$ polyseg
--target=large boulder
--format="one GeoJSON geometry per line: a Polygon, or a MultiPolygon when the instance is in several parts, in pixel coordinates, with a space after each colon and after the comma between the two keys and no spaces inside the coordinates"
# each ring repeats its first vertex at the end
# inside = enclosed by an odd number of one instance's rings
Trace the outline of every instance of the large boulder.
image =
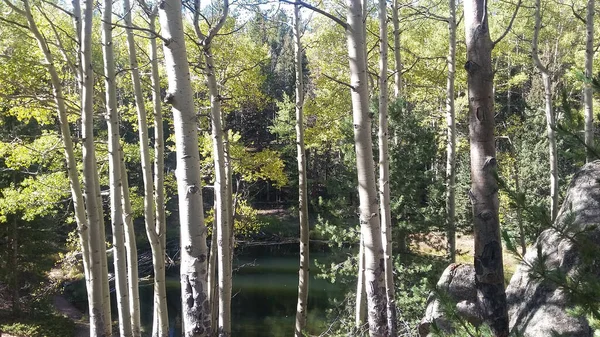
{"type": "MultiPolygon", "coordinates": [[[[528,337],[549,336],[592,337],[593,332],[586,317],[577,317],[570,312],[574,304],[555,278],[542,277],[533,269],[551,271],[553,275],[574,276],[583,269],[579,243],[584,242],[588,249],[592,246],[600,247],[600,168],[600,161],[595,161],[584,166],[573,178],[561,209],[553,227],[544,231],[529,250],[515,272],[506,290],[509,313],[509,322],[512,335],[528,337]]],[[[469,266],[452,264],[444,271],[437,286],[441,293],[446,293],[456,303],[455,312],[475,325],[479,324],[475,292],[474,269],[469,266]]],[[[428,336],[432,323],[444,332],[451,333],[452,329],[439,298],[434,293],[429,300],[425,315],[419,327],[420,336],[428,336]]],[[[600,281],[600,268],[584,268],[586,273],[593,272],[600,281]]],[[[597,258],[593,264],[598,264],[597,258]]]]}
{"type": "Polygon", "coordinates": [[[425,316],[419,325],[419,334],[422,336],[429,336],[433,331],[432,325],[442,331],[449,333],[453,332],[452,322],[446,316],[449,308],[445,307],[451,300],[453,306],[452,310],[468,321],[472,324],[477,326],[481,323],[476,305],[475,276],[474,266],[467,264],[451,264],[445,269],[436,286],[438,291],[429,295],[425,316]],[[448,299],[441,300],[443,296],[448,296],[448,299]]]}
{"type": "MultiPolygon", "coordinates": [[[[584,166],[573,178],[553,228],[545,230],[538,238],[535,244],[528,252],[514,274],[506,291],[509,308],[510,329],[526,337],[559,335],[576,337],[581,336],[592,336],[593,332],[585,317],[576,317],[568,311],[574,307],[569,297],[557,282],[541,277],[532,271],[532,266],[543,263],[545,270],[552,271],[559,275],[574,276],[582,267],[579,243],[586,241],[586,245],[600,246],[600,230],[597,226],[600,222],[600,161],[595,161],[584,166]],[[577,234],[575,241],[570,238],[577,234]]],[[[600,278],[600,270],[585,270],[585,272],[593,272],[600,278]]]]}

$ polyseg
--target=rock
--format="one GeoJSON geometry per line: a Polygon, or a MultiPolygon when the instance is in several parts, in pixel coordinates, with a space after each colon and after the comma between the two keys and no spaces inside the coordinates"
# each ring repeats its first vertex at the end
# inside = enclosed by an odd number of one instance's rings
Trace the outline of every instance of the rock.
{"type": "MultiPolygon", "coordinates": [[[[451,264],[445,269],[436,286],[437,290],[442,294],[448,295],[452,301],[456,304],[454,308],[455,311],[474,325],[478,326],[481,322],[476,305],[476,292],[474,287],[475,279],[475,273],[472,265],[464,264],[451,264]]],[[[432,324],[441,331],[448,333],[453,333],[451,321],[446,318],[442,303],[436,293],[432,293],[429,297],[425,316],[419,325],[419,334],[422,336],[429,336],[432,331],[432,324]]]]}
{"type": "MultiPolygon", "coordinates": [[[[545,230],[538,238],[516,270],[506,290],[511,335],[529,337],[550,336],[593,337],[593,330],[585,317],[575,317],[570,311],[574,306],[567,295],[556,282],[536,276],[531,270],[531,266],[543,261],[546,270],[572,276],[582,269],[581,258],[578,245],[564,234],[580,233],[577,242],[585,241],[586,248],[593,246],[600,247],[600,172],[600,161],[595,161],[586,165],[574,176],[553,228],[545,230]]],[[[452,264],[444,271],[437,285],[438,290],[448,294],[454,302],[456,312],[463,318],[477,326],[481,323],[477,308],[474,270],[472,266],[452,264]]],[[[433,293],[429,298],[425,316],[419,326],[419,335],[429,336],[434,323],[443,333],[452,333],[452,326],[449,319],[445,316],[440,300],[433,293]]],[[[593,267],[584,272],[592,272],[600,280],[600,268],[593,267]]],[[[600,263],[597,259],[593,261],[595,266],[600,263]]]]}
{"type": "MultiPolygon", "coordinates": [[[[554,282],[533,277],[530,266],[538,262],[541,254],[546,270],[555,271],[572,276],[581,267],[579,250],[572,240],[566,238],[564,233],[586,232],[579,240],[585,239],[587,244],[600,246],[600,230],[596,226],[600,221],[600,161],[595,161],[586,165],[574,176],[553,228],[545,230],[538,238],[535,244],[527,253],[512,278],[506,290],[511,331],[521,334],[525,337],[559,335],[576,337],[581,336],[592,336],[593,332],[586,317],[575,317],[567,312],[574,307],[564,291],[554,282]]],[[[600,278],[600,270],[595,269],[594,273],[600,278]]]]}

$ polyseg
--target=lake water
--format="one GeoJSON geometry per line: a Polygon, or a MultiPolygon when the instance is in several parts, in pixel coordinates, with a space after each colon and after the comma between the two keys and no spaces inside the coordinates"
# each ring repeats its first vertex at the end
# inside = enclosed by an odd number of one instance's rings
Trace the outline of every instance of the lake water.
{"type": "MultiPolygon", "coordinates": [[[[267,251],[259,254],[253,253],[250,258],[247,252],[235,258],[232,292],[232,337],[276,337],[293,335],[296,309],[298,276],[298,259],[297,254],[271,254],[267,251]]],[[[311,258],[311,277],[309,285],[308,316],[308,333],[317,335],[326,329],[328,325],[326,311],[330,307],[332,298],[342,298],[345,290],[342,286],[332,284],[325,280],[315,278],[316,270],[314,259],[323,260],[325,255],[321,253],[312,253],[311,258]]],[[[167,281],[167,290],[169,317],[174,330],[174,336],[180,336],[179,328],[180,323],[177,317],[181,309],[180,300],[179,281],[175,275],[167,281]]],[[[151,331],[152,311],[152,285],[140,286],[140,293],[142,313],[142,323],[147,331],[151,331]]]]}

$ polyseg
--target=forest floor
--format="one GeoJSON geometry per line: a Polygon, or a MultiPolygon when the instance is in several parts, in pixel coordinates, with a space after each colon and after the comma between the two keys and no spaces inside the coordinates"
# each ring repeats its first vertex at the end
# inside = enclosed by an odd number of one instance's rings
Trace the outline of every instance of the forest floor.
{"type": "MultiPolygon", "coordinates": [[[[446,253],[445,249],[446,245],[445,233],[430,233],[426,236],[417,238],[416,243],[410,248],[423,253],[438,256],[444,256],[446,253]]],[[[457,254],[456,259],[457,263],[472,264],[473,262],[473,235],[457,234],[456,243],[457,254]]],[[[505,278],[505,283],[508,284],[520,260],[503,245],[503,259],[505,278]]]]}
{"type": "Polygon", "coordinates": [[[61,314],[69,318],[76,324],[76,328],[74,337],[89,337],[89,324],[87,319],[82,312],[78,309],[63,296],[58,294],[53,297],[53,305],[56,311],[61,314]]]}

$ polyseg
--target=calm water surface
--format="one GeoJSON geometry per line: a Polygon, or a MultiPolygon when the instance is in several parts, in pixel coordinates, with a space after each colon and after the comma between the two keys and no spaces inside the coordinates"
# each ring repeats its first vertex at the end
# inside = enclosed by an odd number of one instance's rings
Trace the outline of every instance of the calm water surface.
{"type": "MultiPolygon", "coordinates": [[[[235,258],[232,295],[232,337],[276,337],[293,335],[297,297],[298,273],[298,259],[297,254],[288,254],[275,256],[268,254],[252,254],[253,257],[243,256],[235,258]]],[[[308,306],[309,324],[308,329],[311,334],[318,334],[326,329],[327,325],[326,311],[331,305],[330,299],[343,297],[344,289],[325,280],[314,278],[315,272],[314,259],[322,261],[324,257],[323,253],[312,253],[311,258],[311,267],[312,275],[309,285],[309,295],[308,306]]],[[[167,282],[167,290],[169,317],[174,336],[180,336],[180,300],[179,281],[174,274],[167,282]]],[[[151,332],[152,310],[152,285],[140,286],[140,293],[142,313],[142,322],[146,331],[151,332]]]]}

